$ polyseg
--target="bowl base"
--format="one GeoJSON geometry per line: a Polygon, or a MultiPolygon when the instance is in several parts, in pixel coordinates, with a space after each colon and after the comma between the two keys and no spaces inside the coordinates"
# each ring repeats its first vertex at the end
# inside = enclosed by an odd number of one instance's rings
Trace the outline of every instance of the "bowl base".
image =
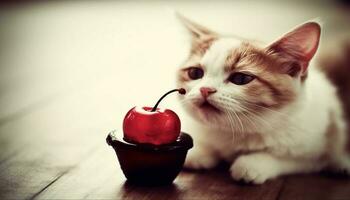
{"type": "Polygon", "coordinates": [[[167,185],[171,184],[182,169],[188,151],[193,145],[192,139],[187,133],[182,133],[176,142],[166,145],[158,145],[160,146],[151,145],[135,144],[129,143],[117,138],[112,132],[107,138],[107,143],[113,147],[116,153],[122,170],[128,181],[128,182],[139,185],[147,185],[151,186],[162,185],[167,185]]]}

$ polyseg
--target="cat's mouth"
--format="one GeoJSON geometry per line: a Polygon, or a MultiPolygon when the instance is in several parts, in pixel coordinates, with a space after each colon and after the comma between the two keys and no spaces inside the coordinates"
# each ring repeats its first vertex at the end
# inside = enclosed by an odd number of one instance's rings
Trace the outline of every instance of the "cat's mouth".
{"type": "Polygon", "coordinates": [[[219,113],[222,111],[215,106],[206,100],[204,102],[199,105],[199,108],[207,112],[214,112],[219,113]]]}

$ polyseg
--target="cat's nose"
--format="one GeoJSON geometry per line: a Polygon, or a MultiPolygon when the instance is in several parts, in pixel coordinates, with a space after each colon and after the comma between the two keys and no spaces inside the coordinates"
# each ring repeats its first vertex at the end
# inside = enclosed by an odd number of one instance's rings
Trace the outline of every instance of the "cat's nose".
{"type": "Polygon", "coordinates": [[[201,87],[200,89],[201,95],[205,98],[206,98],[211,94],[215,93],[217,90],[215,88],[209,87],[201,87]]]}

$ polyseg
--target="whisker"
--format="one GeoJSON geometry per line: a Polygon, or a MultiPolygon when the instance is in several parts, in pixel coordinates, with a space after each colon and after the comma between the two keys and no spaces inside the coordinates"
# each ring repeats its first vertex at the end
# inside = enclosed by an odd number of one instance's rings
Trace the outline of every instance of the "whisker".
{"type": "Polygon", "coordinates": [[[243,112],[241,114],[246,118],[249,123],[255,127],[254,131],[255,130],[259,130],[259,129],[255,123],[243,112]]]}
{"type": "Polygon", "coordinates": [[[233,111],[233,113],[236,117],[239,122],[239,123],[241,127],[241,132],[239,133],[244,133],[244,128],[243,124],[241,120],[235,111],[233,111]]]}
{"type": "Polygon", "coordinates": [[[267,125],[272,128],[271,124],[269,123],[265,120],[257,113],[255,111],[251,110],[247,107],[241,104],[237,101],[233,100],[235,99],[226,98],[228,97],[224,97],[222,98],[228,101],[238,107],[244,111],[244,112],[240,112],[239,114],[245,115],[247,119],[251,121],[247,115],[243,113],[245,112],[253,117],[255,117],[253,118],[259,121],[264,123],[263,124],[267,125]]]}
{"type": "Polygon", "coordinates": [[[235,136],[235,131],[233,125],[234,127],[234,122],[231,115],[229,114],[228,113],[227,117],[229,121],[229,123],[231,130],[232,136],[231,140],[231,144],[234,144],[235,136]]]}
{"type": "MultiPolygon", "coordinates": [[[[240,108],[246,112],[252,116],[250,117],[253,117],[263,123],[271,128],[273,128],[271,124],[262,117],[255,111],[250,109],[249,108],[242,105],[237,105],[242,107],[240,108]]],[[[241,113],[244,114],[244,112],[241,113]]]]}
{"type": "Polygon", "coordinates": [[[266,106],[262,106],[255,103],[250,103],[252,102],[245,101],[244,103],[254,106],[264,109],[269,111],[274,112],[274,113],[287,118],[290,118],[287,114],[283,113],[267,107],[266,106]]]}

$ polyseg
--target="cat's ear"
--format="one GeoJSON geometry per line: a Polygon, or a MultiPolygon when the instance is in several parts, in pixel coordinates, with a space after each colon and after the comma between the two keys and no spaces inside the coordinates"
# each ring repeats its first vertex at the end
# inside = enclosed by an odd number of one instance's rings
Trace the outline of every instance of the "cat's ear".
{"type": "Polygon", "coordinates": [[[290,68],[285,71],[288,73],[291,75],[299,74],[303,75],[306,74],[309,63],[315,54],[317,50],[319,43],[320,38],[321,28],[319,24],[315,22],[307,22],[297,27],[291,31],[284,35],[279,39],[267,47],[268,51],[276,53],[280,56],[284,57],[288,61],[289,58],[291,62],[290,68]]]}
{"type": "Polygon", "coordinates": [[[210,37],[214,37],[218,34],[213,31],[187,18],[181,14],[177,12],[176,11],[176,16],[185,27],[191,34],[193,39],[197,40],[206,39],[210,37]]]}

